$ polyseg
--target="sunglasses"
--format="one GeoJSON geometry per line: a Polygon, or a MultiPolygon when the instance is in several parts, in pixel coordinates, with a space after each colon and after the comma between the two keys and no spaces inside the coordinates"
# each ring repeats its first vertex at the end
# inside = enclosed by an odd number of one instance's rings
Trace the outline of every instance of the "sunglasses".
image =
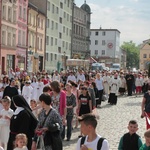
{"type": "Polygon", "coordinates": [[[87,90],[87,88],[81,88],[81,90],[87,90]]]}

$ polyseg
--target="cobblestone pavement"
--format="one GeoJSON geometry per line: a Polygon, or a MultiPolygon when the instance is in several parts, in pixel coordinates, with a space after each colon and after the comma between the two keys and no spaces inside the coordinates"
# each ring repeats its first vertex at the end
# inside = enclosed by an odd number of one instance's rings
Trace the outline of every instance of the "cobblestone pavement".
{"type": "MultiPolygon", "coordinates": [[[[143,135],[146,129],[146,125],[145,118],[141,119],[140,117],[141,113],[141,108],[142,96],[134,97],[136,96],[132,96],[128,97],[124,96],[118,98],[118,102],[117,105],[110,105],[106,102],[103,102],[102,104],[102,108],[98,108],[98,110],[97,111],[100,117],[98,121],[97,131],[100,135],[104,137],[109,141],[110,149],[111,150],[117,150],[118,144],[121,136],[128,131],[127,127],[129,120],[134,119],[138,121],[139,129],[137,132],[141,137],[143,142],[144,142],[144,138],[143,135]]],[[[64,150],[75,150],[77,141],[78,139],[78,135],[80,134],[80,130],[79,128],[73,130],[73,133],[71,141],[65,141],[63,142],[64,148],[64,150]]]]}

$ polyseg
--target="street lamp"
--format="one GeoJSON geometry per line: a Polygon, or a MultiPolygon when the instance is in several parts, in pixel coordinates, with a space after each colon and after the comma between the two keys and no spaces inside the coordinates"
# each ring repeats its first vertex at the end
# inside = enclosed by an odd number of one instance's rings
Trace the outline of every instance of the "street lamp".
{"type": "Polygon", "coordinates": [[[64,70],[66,70],[66,52],[64,50],[64,70]]]}

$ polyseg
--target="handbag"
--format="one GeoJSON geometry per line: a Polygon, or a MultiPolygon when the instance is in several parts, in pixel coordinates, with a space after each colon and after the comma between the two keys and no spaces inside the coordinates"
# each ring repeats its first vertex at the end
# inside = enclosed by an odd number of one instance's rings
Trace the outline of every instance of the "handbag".
{"type": "Polygon", "coordinates": [[[37,150],[45,150],[44,142],[43,139],[43,135],[39,136],[38,135],[37,143],[37,147],[36,145],[37,150]]]}

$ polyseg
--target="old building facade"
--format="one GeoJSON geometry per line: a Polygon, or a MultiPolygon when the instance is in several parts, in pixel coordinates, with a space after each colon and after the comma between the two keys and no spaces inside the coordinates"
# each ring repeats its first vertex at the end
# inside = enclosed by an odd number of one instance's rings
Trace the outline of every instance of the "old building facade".
{"type": "Polygon", "coordinates": [[[89,6],[89,5],[86,4],[86,0],[85,3],[80,7],[76,7],[78,6],[74,5],[73,12],[73,23],[72,44],[72,57],[75,58],[82,58],[84,59],[89,57],[90,55],[89,46],[90,48],[90,32],[91,16],[91,10],[89,6]]]}

